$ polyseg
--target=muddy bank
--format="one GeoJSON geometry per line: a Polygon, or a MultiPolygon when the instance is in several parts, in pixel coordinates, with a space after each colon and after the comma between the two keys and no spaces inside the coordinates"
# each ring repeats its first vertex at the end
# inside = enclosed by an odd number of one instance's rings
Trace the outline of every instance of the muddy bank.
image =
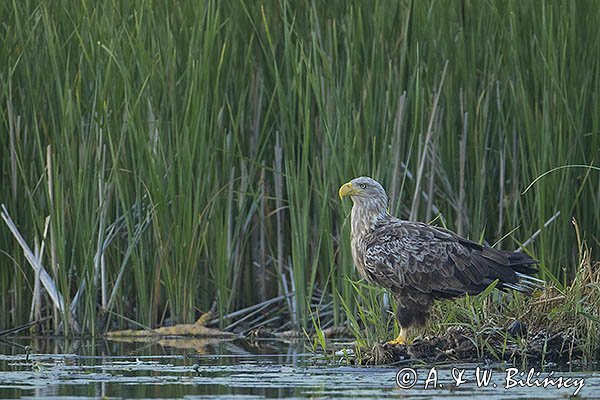
{"type": "Polygon", "coordinates": [[[366,365],[373,365],[392,364],[413,361],[417,361],[429,363],[448,362],[466,362],[503,361],[515,363],[525,362],[534,364],[555,365],[570,365],[581,364],[585,362],[577,340],[574,334],[568,331],[551,334],[544,330],[540,330],[536,332],[518,332],[524,335],[507,335],[506,331],[498,329],[492,329],[482,332],[474,332],[470,327],[450,327],[444,334],[439,336],[418,338],[410,345],[392,345],[385,343],[377,343],[370,349],[363,350],[358,363],[366,365]]]}

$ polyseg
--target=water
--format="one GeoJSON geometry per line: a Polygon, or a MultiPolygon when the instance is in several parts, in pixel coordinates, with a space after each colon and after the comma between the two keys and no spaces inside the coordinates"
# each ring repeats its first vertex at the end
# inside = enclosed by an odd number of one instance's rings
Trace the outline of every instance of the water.
{"type": "MultiPolygon", "coordinates": [[[[553,372],[552,379],[562,378],[562,383],[570,387],[557,388],[555,383],[547,387],[516,386],[505,389],[508,366],[482,367],[479,372],[491,371],[491,380],[479,388],[476,381],[476,365],[460,365],[373,367],[344,366],[340,357],[332,359],[312,354],[303,342],[262,341],[252,344],[242,340],[230,341],[200,340],[166,340],[159,343],[121,343],[102,341],[67,341],[60,339],[33,340],[22,338],[13,341],[21,345],[31,345],[36,350],[27,361],[22,348],[0,344],[0,398],[56,398],[60,399],[115,398],[175,398],[198,399],[216,397],[242,399],[277,398],[408,398],[431,399],[483,398],[487,400],[504,398],[525,399],[568,397],[574,393],[583,378],[585,384],[578,395],[584,398],[600,398],[600,372],[553,372]],[[416,383],[411,388],[401,389],[395,380],[409,387],[416,376],[416,383]],[[460,371],[465,382],[456,386],[460,371]]],[[[532,374],[528,384],[541,383],[551,370],[532,374]]],[[[528,373],[526,369],[516,371],[509,384],[518,382],[518,372],[528,373]]],[[[521,376],[521,382],[527,384],[526,376],[521,376]]]]}

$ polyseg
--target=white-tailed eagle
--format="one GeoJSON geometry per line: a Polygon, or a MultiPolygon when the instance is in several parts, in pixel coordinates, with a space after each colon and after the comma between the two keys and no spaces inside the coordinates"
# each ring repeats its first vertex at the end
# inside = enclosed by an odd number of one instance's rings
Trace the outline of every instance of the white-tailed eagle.
{"type": "Polygon", "coordinates": [[[400,327],[400,335],[390,344],[406,344],[408,327],[424,325],[429,315],[434,300],[452,298],[466,294],[472,295],[480,293],[497,279],[497,289],[504,290],[510,289],[529,294],[543,282],[529,275],[537,272],[536,266],[537,262],[525,253],[504,251],[491,248],[461,237],[451,231],[423,223],[405,221],[388,214],[388,198],[382,186],[370,177],[359,177],[341,186],[339,190],[340,199],[349,195],[353,202],[351,218],[351,246],[354,263],[361,276],[371,282],[389,290],[397,303],[396,318],[400,327]]]}

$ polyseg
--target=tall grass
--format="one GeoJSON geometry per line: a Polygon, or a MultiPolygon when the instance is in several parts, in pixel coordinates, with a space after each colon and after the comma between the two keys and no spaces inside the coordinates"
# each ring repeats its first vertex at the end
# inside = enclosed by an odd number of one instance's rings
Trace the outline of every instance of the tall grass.
{"type": "MultiPolygon", "coordinates": [[[[287,303],[295,326],[310,322],[309,303],[318,287],[324,302],[332,302],[336,324],[357,305],[350,277],[355,277],[349,249],[349,203],[340,203],[336,196],[338,185],[358,175],[370,174],[390,189],[394,214],[423,220],[436,218],[471,238],[493,242],[513,231],[499,246],[514,249],[558,211],[562,213],[527,248],[555,275],[573,276],[577,249],[569,220],[574,215],[591,245],[598,246],[600,227],[600,174],[592,170],[568,168],[547,175],[522,196],[521,191],[539,175],[555,167],[570,164],[597,165],[600,155],[600,28],[600,10],[595,2],[445,1],[354,2],[232,1],[128,2],[112,1],[93,3],[58,0],[50,2],[19,1],[1,2],[0,91],[0,199],[30,247],[44,246],[40,259],[71,310],[54,318],[56,330],[102,331],[122,322],[121,315],[149,326],[172,322],[188,322],[215,305],[219,315],[278,295],[295,293],[287,303]]],[[[0,329],[28,322],[36,278],[11,232],[2,224],[0,238],[0,329]]],[[[52,305],[44,296],[41,315],[53,315],[52,305]]]]}

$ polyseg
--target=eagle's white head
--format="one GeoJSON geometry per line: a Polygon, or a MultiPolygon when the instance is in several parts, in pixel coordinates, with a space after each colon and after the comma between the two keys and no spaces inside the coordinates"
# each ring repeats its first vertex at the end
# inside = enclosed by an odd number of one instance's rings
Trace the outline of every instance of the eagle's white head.
{"type": "Polygon", "coordinates": [[[370,177],[363,176],[356,178],[341,186],[339,190],[340,200],[344,197],[350,196],[353,202],[352,217],[352,236],[360,236],[365,234],[372,230],[378,219],[387,216],[388,198],[383,186],[370,177]]]}

